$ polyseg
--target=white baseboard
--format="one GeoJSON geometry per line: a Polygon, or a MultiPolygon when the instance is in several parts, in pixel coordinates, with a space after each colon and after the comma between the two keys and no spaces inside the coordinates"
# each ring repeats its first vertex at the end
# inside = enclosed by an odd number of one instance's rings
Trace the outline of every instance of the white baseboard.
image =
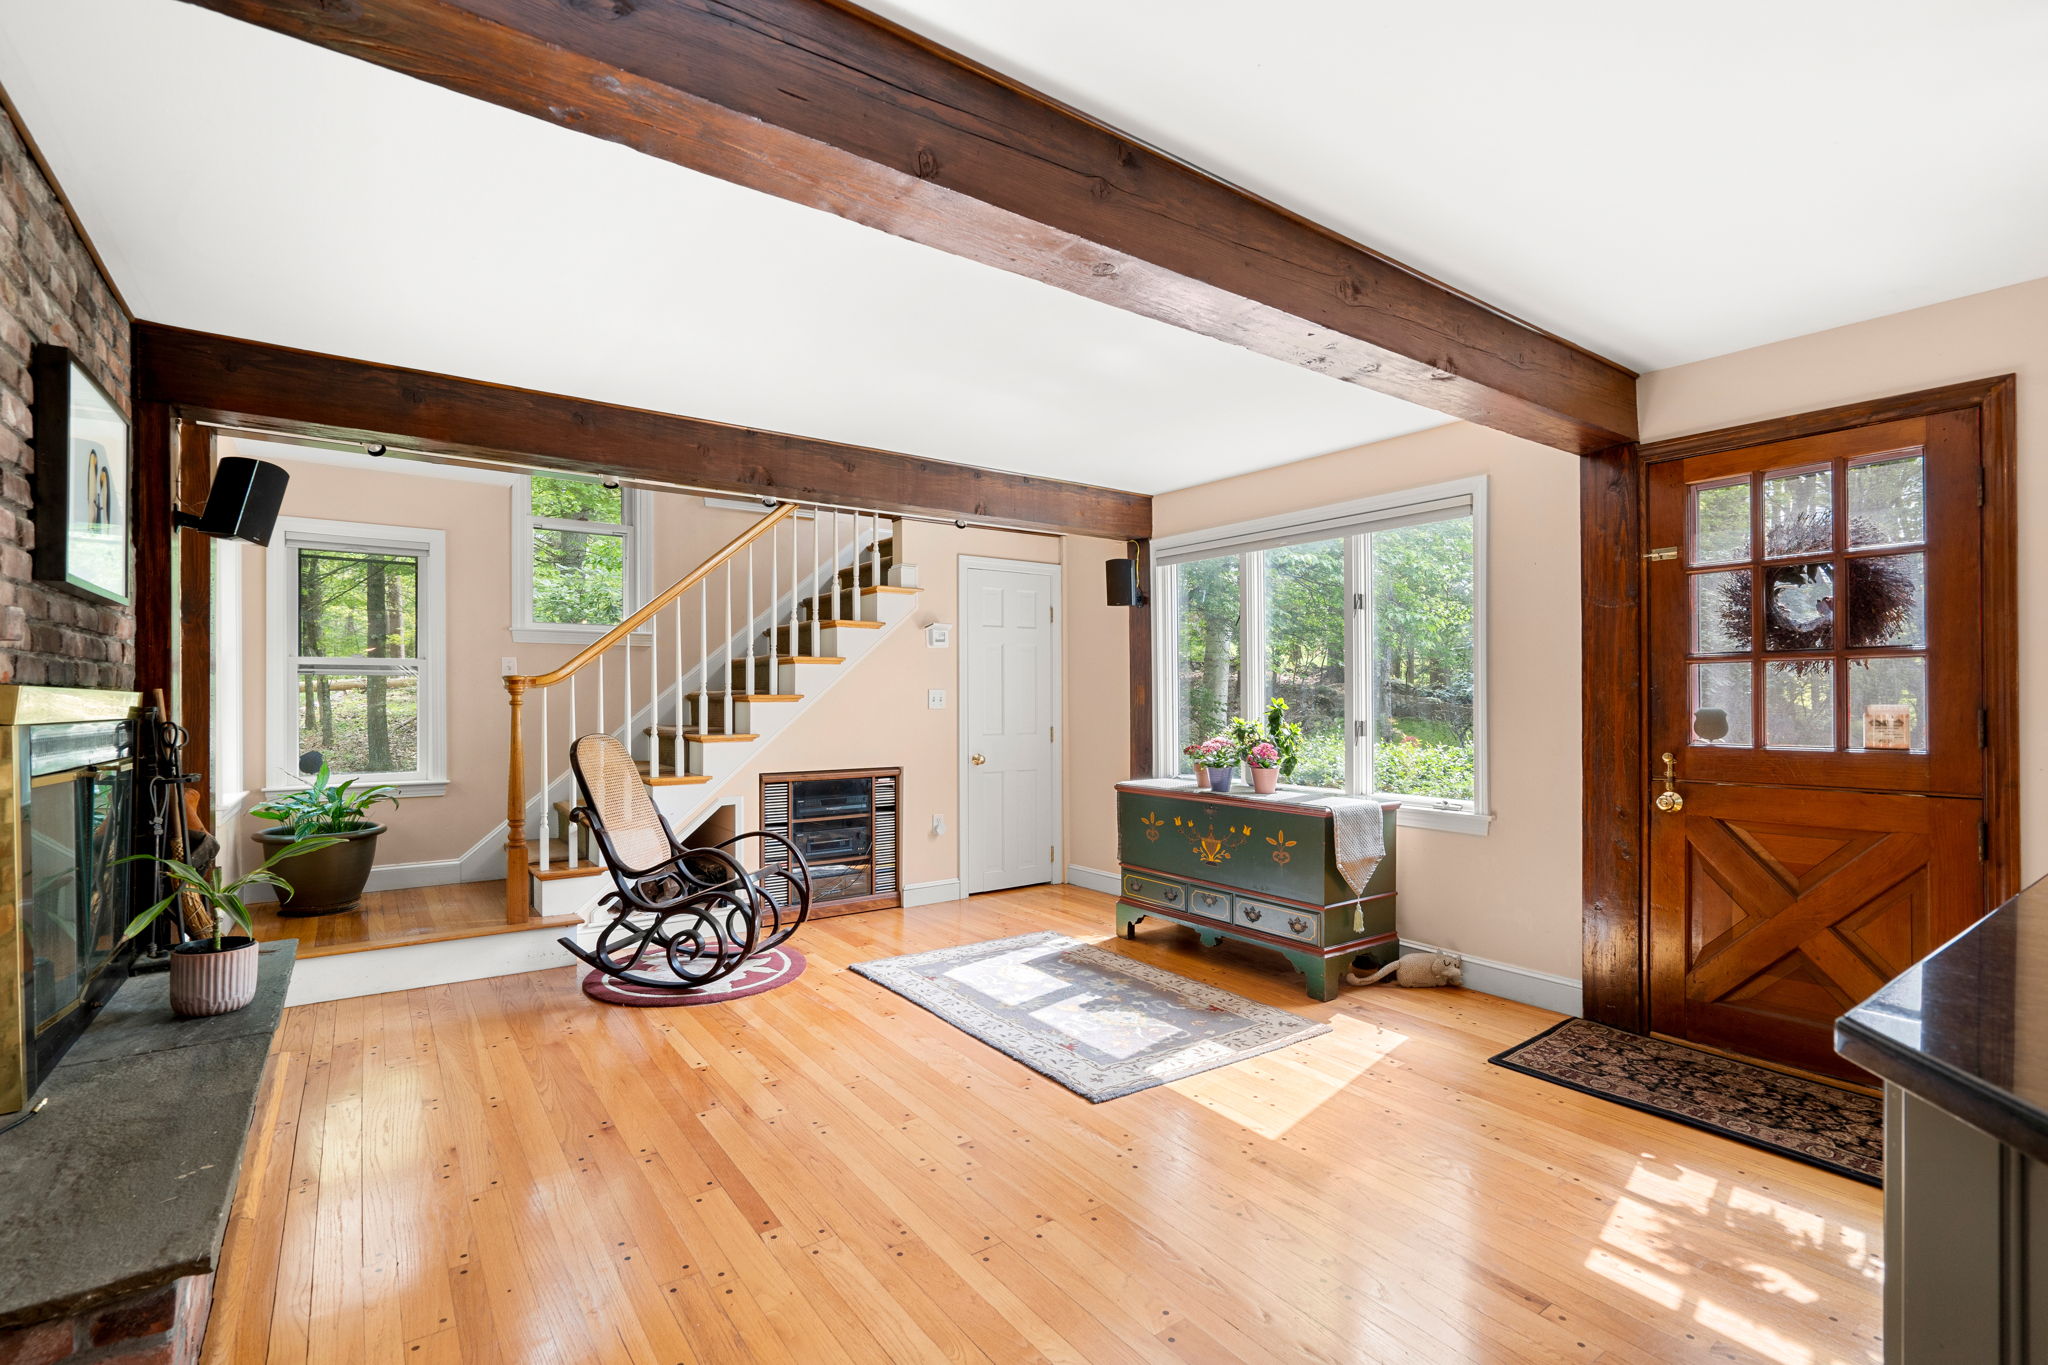
{"type": "Polygon", "coordinates": [[[1441,952],[1460,959],[1464,970],[1462,985],[1473,990],[1568,1015],[1579,1016],[1583,1013],[1582,983],[1577,980],[1466,954],[1403,938],[1400,945],[1403,953],[1441,952]]]}
{"type": "Polygon", "coordinates": [[[295,966],[285,1002],[288,1007],[522,973],[578,964],[556,941],[564,930],[549,928],[300,959],[295,966]]]}
{"type": "Polygon", "coordinates": [[[1069,862],[1066,869],[1066,880],[1070,883],[1087,889],[1114,896],[1121,894],[1121,881],[1118,874],[1069,862]]]}
{"type": "MultiPolygon", "coordinates": [[[[460,859],[387,864],[373,866],[365,886],[365,891],[379,891],[451,884],[462,880],[460,859]]],[[[275,900],[273,888],[259,885],[248,889],[244,896],[250,903],[275,900]]]]}
{"type": "Polygon", "coordinates": [[[961,882],[956,878],[909,884],[902,886],[902,900],[904,907],[908,908],[962,899],[961,882]]]}

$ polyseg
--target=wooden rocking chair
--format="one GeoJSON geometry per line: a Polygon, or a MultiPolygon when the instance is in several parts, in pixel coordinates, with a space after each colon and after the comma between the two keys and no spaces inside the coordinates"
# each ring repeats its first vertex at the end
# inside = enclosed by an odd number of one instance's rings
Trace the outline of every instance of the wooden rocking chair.
{"type": "Polygon", "coordinates": [[[809,917],[812,895],[808,865],[793,844],[778,834],[753,831],[701,849],[679,845],[624,745],[608,734],[589,734],[574,741],[570,762],[583,801],[569,816],[593,833],[616,888],[601,902],[613,915],[592,952],[567,935],[559,940],[575,956],[606,975],[645,988],[685,991],[705,987],[734,973],[751,958],[784,943],[809,917]],[[730,850],[750,838],[782,844],[788,865],[749,871],[730,850]],[[652,953],[662,957],[673,977],[651,977],[633,969],[646,966],[652,953]]]}

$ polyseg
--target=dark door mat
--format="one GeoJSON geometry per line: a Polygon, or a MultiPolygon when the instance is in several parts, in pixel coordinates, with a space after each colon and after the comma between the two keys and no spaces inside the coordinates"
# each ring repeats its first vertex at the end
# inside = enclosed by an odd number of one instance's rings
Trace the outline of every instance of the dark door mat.
{"type": "Polygon", "coordinates": [[[1883,1181],[1882,1101],[1878,1098],[1659,1039],[1626,1032],[1573,1017],[1489,1059],[1493,1064],[1716,1134],[1878,1187],[1883,1181]]]}

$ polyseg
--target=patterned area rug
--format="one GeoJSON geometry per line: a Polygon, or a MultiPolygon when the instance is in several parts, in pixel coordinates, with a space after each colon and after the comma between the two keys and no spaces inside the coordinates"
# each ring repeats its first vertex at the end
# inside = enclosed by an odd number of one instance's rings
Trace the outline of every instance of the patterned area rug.
{"type": "Polygon", "coordinates": [[[1112,1099],[1258,1055],[1328,1031],[1329,1027],[1051,931],[854,964],[852,970],[899,994],[1007,1055],[1096,1103],[1112,1099]]]}
{"type": "Polygon", "coordinates": [[[1582,1019],[1569,1019],[1490,1059],[1494,1064],[1717,1134],[1876,1186],[1883,1181],[1882,1100],[1659,1039],[1640,1036],[1582,1019]]]}
{"type": "MultiPolygon", "coordinates": [[[[675,1007],[720,1003],[754,995],[788,984],[801,975],[807,964],[803,954],[785,945],[758,955],[729,976],[707,986],[685,989],[660,989],[631,984],[594,970],[585,975],[582,986],[586,995],[601,1002],[638,1007],[675,1007]]],[[[640,974],[652,977],[673,977],[667,966],[665,953],[650,950],[633,969],[640,974]]]]}

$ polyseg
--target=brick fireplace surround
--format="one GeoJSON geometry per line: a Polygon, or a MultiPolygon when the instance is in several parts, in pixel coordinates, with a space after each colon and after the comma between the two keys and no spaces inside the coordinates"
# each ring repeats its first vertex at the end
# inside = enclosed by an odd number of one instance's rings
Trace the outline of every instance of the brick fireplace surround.
{"type": "Polygon", "coordinates": [[[192,1365],[198,1358],[210,1305],[212,1275],[187,1276],[171,1285],[122,1298],[74,1316],[0,1332],[0,1365],[165,1365],[192,1365]]]}

